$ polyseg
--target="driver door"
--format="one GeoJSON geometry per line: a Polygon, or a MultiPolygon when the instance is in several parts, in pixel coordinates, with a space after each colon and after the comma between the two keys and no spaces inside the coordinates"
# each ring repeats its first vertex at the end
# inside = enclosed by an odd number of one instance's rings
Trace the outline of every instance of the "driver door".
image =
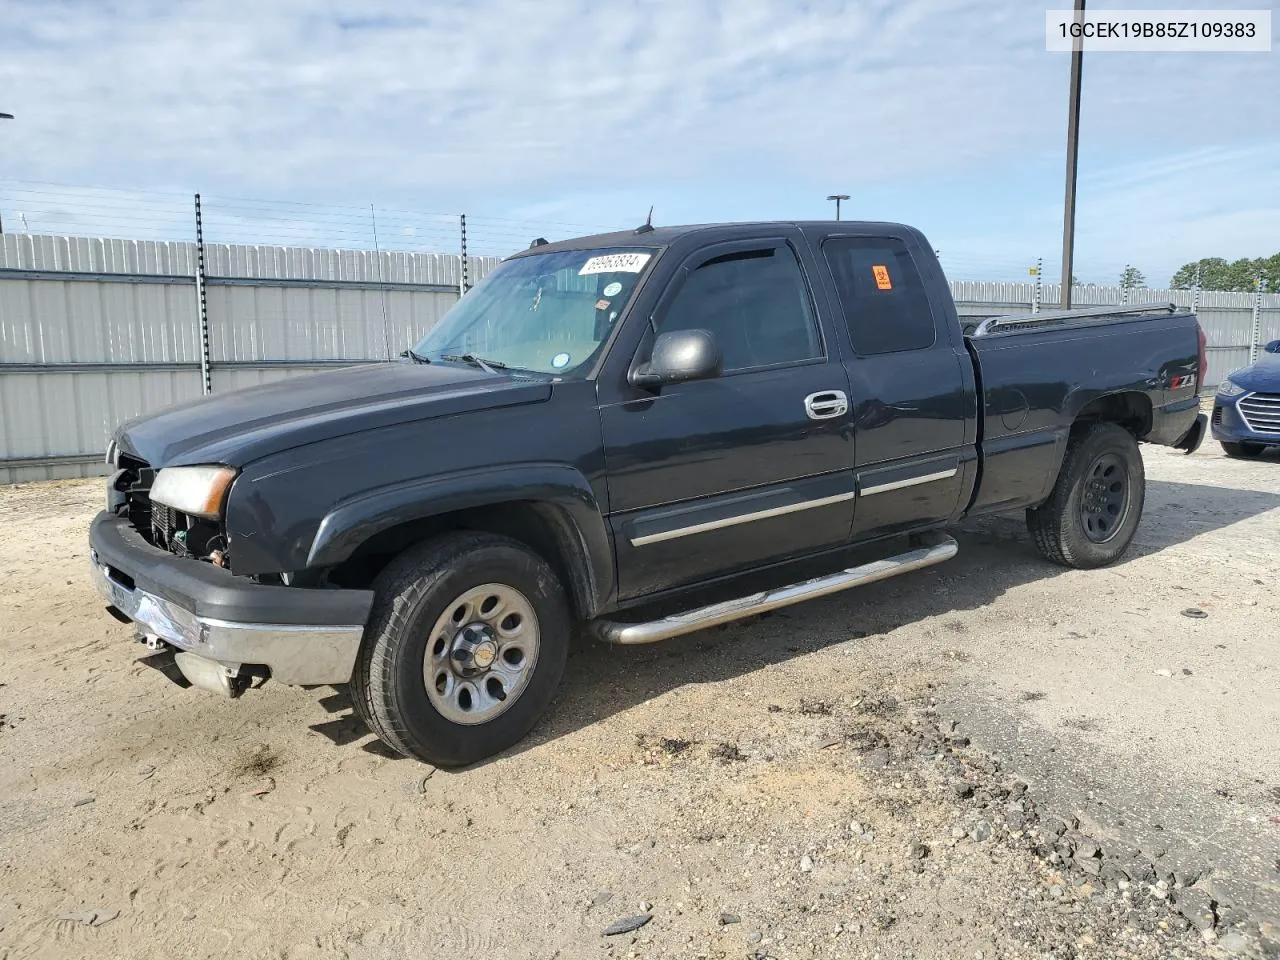
{"type": "MultiPolygon", "coordinates": [[[[823,329],[802,264],[801,244],[789,234],[711,245],[686,258],[654,312],[656,332],[704,328],[714,335],[724,357],[723,374],[712,379],[667,385],[653,393],[621,384],[619,400],[601,403],[601,416],[621,600],[705,581],[734,572],[844,544],[851,530],[854,497],[852,428],[849,416],[847,376],[829,331],[823,329]]],[[[647,358],[654,332],[642,342],[636,359],[647,358]]]]}

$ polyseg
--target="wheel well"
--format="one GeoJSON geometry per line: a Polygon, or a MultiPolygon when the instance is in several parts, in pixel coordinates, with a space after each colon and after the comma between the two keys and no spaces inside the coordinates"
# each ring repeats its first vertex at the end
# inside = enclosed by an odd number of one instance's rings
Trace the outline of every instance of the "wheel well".
{"type": "Polygon", "coordinates": [[[1100,422],[1116,423],[1130,432],[1138,441],[1144,438],[1151,432],[1153,421],[1153,412],[1151,400],[1144,393],[1132,391],[1101,396],[1089,402],[1077,414],[1072,427],[1083,423],[1100,422]]]}
{"type": "Polygon", "coordinates": [[[410,546],[449,533],[463,531],[485,532],[507,536],[524,544],[549,563],[564,585],[576,614],[586,620],[595,614],[594,586],[579,535],[573,523],[562,511],[551,505],[529,501],[519,501],[488,505],[421,518],[383,530],[362,543],[348,558],[328,572],[327,581],[337,586],[352,588],[368,588],[391,560],[410,546]]]}

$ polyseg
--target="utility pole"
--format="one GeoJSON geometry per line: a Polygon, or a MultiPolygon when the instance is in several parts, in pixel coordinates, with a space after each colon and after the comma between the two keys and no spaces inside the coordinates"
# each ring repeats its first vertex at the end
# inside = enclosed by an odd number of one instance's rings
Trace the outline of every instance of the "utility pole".
{"type": "MultiPolygon", "coordinates": [[[[15,119],[14,115],[4,112],[0,112],[0,119],[6,119],[11,120],[15,119]]],[[[0,234],[3,234],[3,226],[2,217],[0,217],[0,234]]]]}
{"type": "MultiPolygon", "coordinates": [[[[1065,190],[1061,294],[1061,304],[1064,309],[1071,308],[1071,286],[1073,265],[1078,159],[1081,84],[1083,52],[1083,37],[1074,38],[1071,57],[1066,174],[1065,190]]],[[[1074,22],[1080,24],[1084,22],[1085,0],[1074,0],[1074,22]]]]}
{"type": "Polygon", "coordinates": [[[840,221],[841,217],[840,210],[841,201],[850,199],[849,195],[839,194],[834,194],[827,197],[827,201],[834,201],[836,205],[836,221],[840,221]]]}

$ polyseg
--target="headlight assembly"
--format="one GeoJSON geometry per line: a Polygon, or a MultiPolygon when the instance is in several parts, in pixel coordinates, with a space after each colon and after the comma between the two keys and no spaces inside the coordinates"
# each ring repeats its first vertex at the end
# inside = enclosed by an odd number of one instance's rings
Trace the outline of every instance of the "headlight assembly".
{"type": "Polygon", "coordinates": [[[1245,388],[1240,386],[1227,377],[1219,386],[1217,390],[1217,395],[1225,397],[1234,397],[1246,392],[1245,388]]]}
{"type": "Polygon", "coordinates": [[[236,470],[230,467],[213,465],[162,468],[157,474],[150,492],[150,500],[187,514],[208,519],[216,519],[221,516],[227,492],[236,475],[236,470]]]}

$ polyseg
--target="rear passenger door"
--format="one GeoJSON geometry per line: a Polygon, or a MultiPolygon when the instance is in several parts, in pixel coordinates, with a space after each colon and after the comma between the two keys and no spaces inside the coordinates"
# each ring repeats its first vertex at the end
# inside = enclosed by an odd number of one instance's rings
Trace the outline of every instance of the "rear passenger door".
{"type": "Polygon", "coordinates": [[[941,310],[935,315],[907,236],[829,236],[820,244],[854,353],[846,360],[854,415],[857,497],[853,530],[854,539],[897,533],[946,521],[963,508],[960,498],[971,482],[977,456],[972,442],[966,444],[966,421],[972,399],[972,367],[961,340],[957,345],[941,310]]]}

